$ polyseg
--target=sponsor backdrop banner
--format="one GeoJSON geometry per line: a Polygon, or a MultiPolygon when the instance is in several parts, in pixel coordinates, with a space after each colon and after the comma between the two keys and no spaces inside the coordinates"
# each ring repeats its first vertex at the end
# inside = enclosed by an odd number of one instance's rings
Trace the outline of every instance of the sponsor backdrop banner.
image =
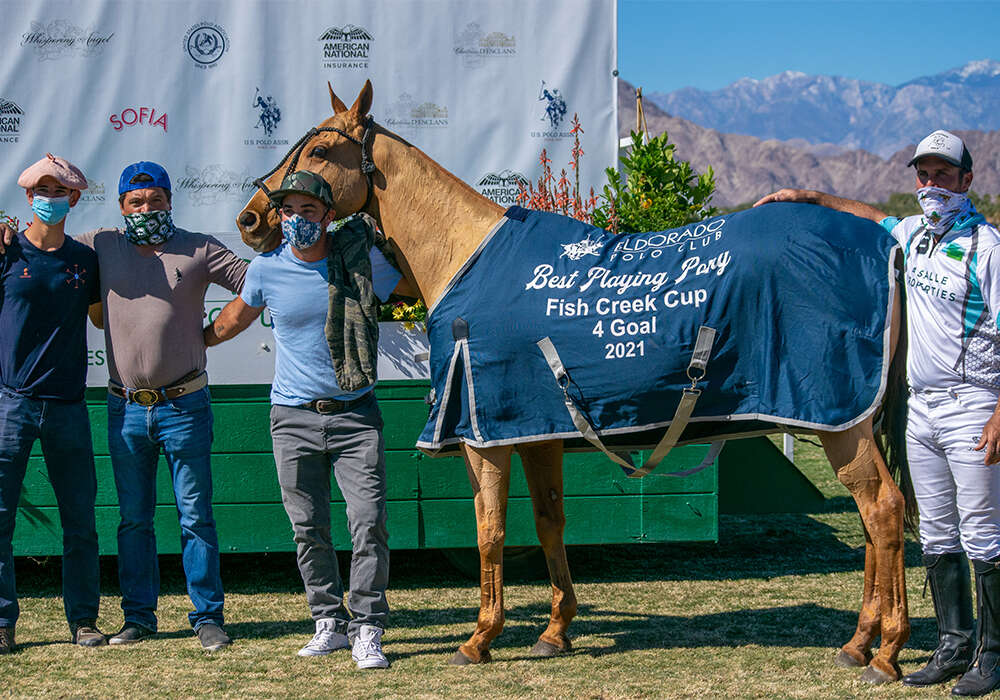
{"type": "MultiPolygon", "coordinates": [[[[19,171],[48,152],[66,157],[84,170],[90,186],[68,219],[71,233],[121,224],[116,187],[122,167],[137,160],[153,160],[165,166],[172,180],[174,221],[183,228],[214,234],[247,259],[254,253],[242,244],[233,220],[253,192],[252,180],[268,171],[303,133],[332,113],[326,81],[349,106],[368,77],[374,86],[373,116],[379,123],[407,139],[485,195],[504,205],[513,204],[521,182],[538,180],[540,149],[546,148],[556,174],[571,161],[573,113],[583,125],[581,183],[584,190],[604,184],[604,168],[616,164],[616,0],[262,0],[123,2],[108,0],[4,0],[0,38],[5,48],[0,68],[0,153],[7,173],[0,181],[0,215],[29,221],[31,212],[16,181],[19,171]]],[[[215,382],[266,383],[271,382],[266,313],[259,332],[209,350],[209,370],[215,382]]],[[[106,382],[102,335],[92,333],[90,384],[106,382]]],[[[205,312],[219,308],[232,295],[212,287],[205,312]]]]}

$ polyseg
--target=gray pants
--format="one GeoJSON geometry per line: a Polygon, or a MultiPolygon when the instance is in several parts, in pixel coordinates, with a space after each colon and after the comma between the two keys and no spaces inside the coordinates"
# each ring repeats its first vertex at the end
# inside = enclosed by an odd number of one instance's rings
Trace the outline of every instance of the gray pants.
{"type": "Polygon", "coordinates": [[[313,620],[331,618],[338,621],[337,630],[353,638],[362,624],[384,627],[388,612],[386,590],[389,568],[388,532],[386,526],[386,479],[381,414],[373,393],[369,399],[345,412],[322,415],[308,409],[275,405],[271,408],[271,434],[283,504],[292,526],[297,549],[297,561],[313,620]],[[348,605],[354,619],[349,617],[330,532],[331,468],[343,495],[353,546],[348,605]]]}

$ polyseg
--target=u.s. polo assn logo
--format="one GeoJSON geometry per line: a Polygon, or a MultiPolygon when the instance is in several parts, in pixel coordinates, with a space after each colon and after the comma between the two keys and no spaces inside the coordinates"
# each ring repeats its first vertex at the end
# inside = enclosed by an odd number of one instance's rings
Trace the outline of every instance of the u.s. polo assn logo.
{"type": "Polygon", "coordinates": [[[286,138],[276,138],[278,126],[282,119],[281,110],[275,97],[268,92],[261,91],[257,86],[253,97],[252,106],[256,118],[253,135],[243,139],[244,146],[255,146],[262,149],[268,149],[280,146],[288,146],[290,141],[286,138]]]}
{"type": "Polygon", "coordinates": [[[537,100],[539,104],[537,109],[538,119],[541,124],[541,128],[530,132],[531,138],[541,138],[549,140],[571,138],[572,134],[565,126],[566,117],[569,111],[567,101],[559,88],[548,84],[542,79],[538,93],[537,100]]]}
{"type": "Polygon", "coordinates": [[[347,24],[342,27],[334,26],[328,28],[319,37],[322,49],[322,68],[351,69],[367,69],[374,37],[367,29],[351,24],[347,24]]]}

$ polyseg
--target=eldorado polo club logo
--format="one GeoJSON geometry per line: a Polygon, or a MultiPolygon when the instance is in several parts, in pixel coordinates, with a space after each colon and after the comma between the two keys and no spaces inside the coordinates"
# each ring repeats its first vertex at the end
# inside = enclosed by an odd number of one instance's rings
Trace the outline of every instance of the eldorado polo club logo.
{"type": "Polygon", "coordinates": [[[67,20],[53,20],[47,24],[31,21],[29,30],[21,36],[21,46],[31,47],[35,52],[39,60],[52,60],[74,55],[89,57],[102,53],[114,37],[114,32],[103,31],[97,26],[82,28],[72,24],[67,20]]]}
{"type": "Polygon", "coordinates": [[[322,67],[340,69],[367,69],[369,65],[370,54],[374,38],[367,29],[351,24],[347,24],[342,27],[334,26],[330,27],[323,32],[318,39],[321,44],[322,58],[322,67]]]}
{"type": "Polygon", "coordinates": [[[460,57],[466,67],[479,67],[485,65],[487,60],[509,58],[517,55],[516,40],[514,35],[508,35],[498,31],[488,33],[484,32],[478,23],[470,22],[461,30],[455,33],[455,45],[453,50],[455,55],[460,57]]]}
{"type": "Polygon", "coordinates": [[[18,143],[19,136],[21,128],[21,120],[24,115],[23,110],[13,101],[0,96],[0,143],[18,143]]]}
{"type": "Polygon", "coordinates": [[[197,66],[202,69],[214,68],[222,57],[229,47],[229,39],[227,33],[220,25],[206,21],[194,25],[189,29],[184,38],[184,49],[197,66]]]}
{"type": "Polygon", "coordinates": [[[527,190],[529,186],[529,181],[523,174],[508,169],[504,169],[498,173],[490,172],[480,178],[476,184],[478,190],[482,195],[503,206],[512,206],[518,204],[517,199],[522,190],[527,190]]]}

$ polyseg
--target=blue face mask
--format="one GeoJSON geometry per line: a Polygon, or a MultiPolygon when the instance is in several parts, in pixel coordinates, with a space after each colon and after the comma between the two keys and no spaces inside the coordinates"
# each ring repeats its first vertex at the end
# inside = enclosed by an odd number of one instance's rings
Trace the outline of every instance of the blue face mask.
{"type": "Polygon", "coordinates": [[[323,230],[321,223],[310,221],[295,213],[290,217],[282,219],[281,227],[283,236],[288,243],[297,249],[302,250],[313,246],[320,240],[323,230]]]}
{"type": "Polygon", "coordinates": [[[55,224],[63,220],[70,210],[69,196],[51,198],[38,195],[33,195],[32,208],[35,213],[42,222],[48,224],[55,224]]]}

